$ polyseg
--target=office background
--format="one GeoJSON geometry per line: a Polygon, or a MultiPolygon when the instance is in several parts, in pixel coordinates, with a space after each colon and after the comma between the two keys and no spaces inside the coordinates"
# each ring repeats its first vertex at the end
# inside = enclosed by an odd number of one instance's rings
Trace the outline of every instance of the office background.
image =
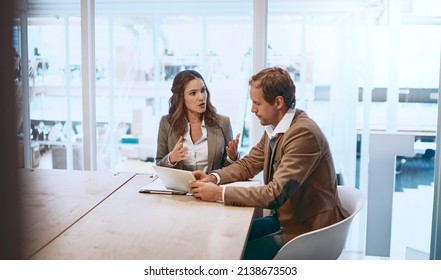
{"type": "MultiPolygon", "coordinates": [[[[250,75],[265,66],[282,65],[288,68],[297,86],[298,107],[306,110],[325,132],[331,144],[337,168],[345,184],[357,187],[369,194],[369,157],[373,155],[369,140],[376,134],[413,136],[413,151],[399,154],[392,168],[394,181],[381,187],[391,189],[389,214],[380,251],[365,236],[370,215],[367,210],[355,225],[346,249],[357,252],[372,248],[370,255],[394,259],[428,258],[434,244],[438,200],[435,186],[435,156],[429,156],[436,149],[441,37],[441,7],[439,1],[419,0],[360,1],[354,0],[312,1],[259,0],[214,2],[201,0],[185,1],[16,1],[12,43],[18,55],[13,58],[21,71],[15,78],[17,105],[18,165],[29,168],[116,170],[127,161],[149,160],[154,156],[157,128],[160,116],[167,113],[171,82],[175,74],[182,69],[195,69],[204,74],[218,112],[231,116],[234,132],[242,132],[241,149],[244,154],[263,132],[249,110],[247,81],[250,75]]],[[[376,207],[373,198],[368,208],[376,207]]]]}

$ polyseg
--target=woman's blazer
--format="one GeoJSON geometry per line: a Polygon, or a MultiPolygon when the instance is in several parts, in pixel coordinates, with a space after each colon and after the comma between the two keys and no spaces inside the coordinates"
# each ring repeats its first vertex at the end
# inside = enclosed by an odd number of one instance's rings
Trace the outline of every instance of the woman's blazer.
{"type": "MultiPolygon", "coordinates": [[[[218,126],[210,126],[206,124],[208,147],[208,160],[207,173],[213,170],[221,168],[230,164],[230,163],[227,159],[226,147],[233,138],[233,134],[229,117],[217,114],[218,126]]],[[[168,121],[168,114],[161,117],[158,134],[157,144],[156,165],[163,166],[169,166],[167,162],[168,160],[168,155],[173,149],[181,135],[179,135],[173,131],[171,126],[168,121]]],[[[176,164],[173,168],[184,169],[183,163],[182,161],[176,164]]]]}

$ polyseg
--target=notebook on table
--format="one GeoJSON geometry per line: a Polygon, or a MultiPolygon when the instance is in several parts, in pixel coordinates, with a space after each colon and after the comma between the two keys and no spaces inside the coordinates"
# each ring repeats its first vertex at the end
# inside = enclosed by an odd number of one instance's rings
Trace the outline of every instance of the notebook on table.
{"type": "Polygon", "coordinates": [[[186,194],[191,192],[188,186],[189,183],[196,180],[191,171],[184,170],[165,167],[159,166],[152,166],[157,174],[157,178],[139,190],[139,192],[145,193],[182,194],[186,194]]]}

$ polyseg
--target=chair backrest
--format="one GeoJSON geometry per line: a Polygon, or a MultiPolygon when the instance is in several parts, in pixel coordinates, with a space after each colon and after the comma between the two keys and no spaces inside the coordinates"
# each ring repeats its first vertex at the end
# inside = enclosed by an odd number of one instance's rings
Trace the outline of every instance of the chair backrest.
{"type": "Polygon", "coordinates": [[[309,232],[296,237],[285,244],[279,251],[273,259],[280,260],[336,260],[341,254],[344,248],[351,223],[354,217],[362,208],[365,202],[365,195],[359,190],[352,187],[342,186],[338,186],[338,193],[342,206],[350,214],[347,218],[339,222],[321,229],[309,232]]]}

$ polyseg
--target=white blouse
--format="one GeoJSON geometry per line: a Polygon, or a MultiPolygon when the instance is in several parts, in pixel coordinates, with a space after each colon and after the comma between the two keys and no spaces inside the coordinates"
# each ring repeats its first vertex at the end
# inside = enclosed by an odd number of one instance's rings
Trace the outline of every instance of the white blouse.
{"type": "MultiPolygon", "coordinates": [[[[202,136],[197,142],[193,143],[190,134],[190,125],[187,121],[187,128],[186,132],[183,137],[183,145],[187,150],[188,159],[183,161],[183,168],[186,170],[201,170],[206,173],[208,165],[208,145],[207,130],[205,125],[205,121],[203,119],[202,124],[202,136]]],[[[172,167],[176,165],[171,164],[168,158],[168,164],[172,167]]]]}
{"type": "Polygon", "coordinates": [[[190,125],[191,124],[187,123],[187,130],[183,138],[183,146],[187,149],[188,159],[183,161],[184,169],[189,170],[201,170],[206,172],[208,164],[208,151],[207,130],[205,125],[205,121],[203,119],[202,124],[202,137],[194,143],[193,142],[190,135],[190,125]]]}

